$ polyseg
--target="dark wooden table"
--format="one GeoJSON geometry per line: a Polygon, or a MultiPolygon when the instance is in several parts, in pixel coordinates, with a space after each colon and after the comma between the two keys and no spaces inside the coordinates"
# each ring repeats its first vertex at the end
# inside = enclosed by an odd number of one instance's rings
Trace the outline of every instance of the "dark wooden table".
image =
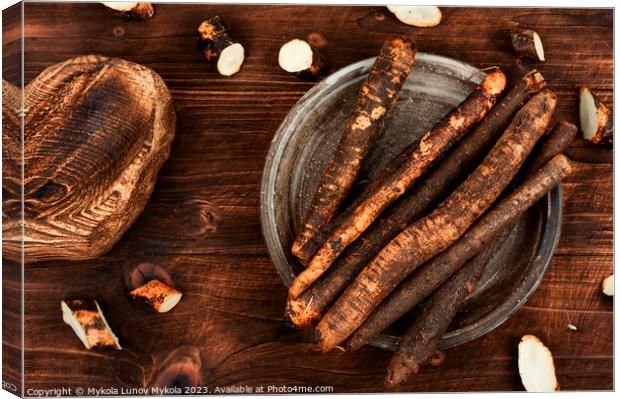
{"type": "MultiPolygon", "coordinates": [[[[384,39],[392,32],[414,36],[419,50],[456,58],[483,68],[495,65],[508,67],[514,63],[507,30],[518,25],[537,29],[544,41],[547,63],[533,65],[541,70],[561,100],[554,119],[577,120],[577,88],[587,85],[610,104],[613,96],[613,10],[473,8],[445,8],[442,24],[429,30],[402,25],[384,7],[352,7],[156,5],[156,15],[148,22],[127,22],[115,17],[98,4],[25,4],[25,82],[30,81],[46,67],[71,57],[92,53],[123,58],[149,66],[163,77],[174,97],[178,120],[177,133],[171,157],[163,167],[155,190],[143,214],[112,251],[98,259],[86,262],[46,262],[25,267],[25,388],[147,386],[163,357],[179,346],[194,345],[200,349],[204,384],[211,387],[234,385],[332,385],[335,392],[384,392],[383,377],[391,354],[371,347],[352,353],[337,351],[326,354],[315,351],[305,335],[283,328],[282,317],[286,292],[268,257],[259,225],[259,186],[264,159],[275,131],[295,102],[314,85],[283,72],[277,65],[278,46],[293,37],[305,38],[322,47],[335,70],[353,62],[375,55],[384,39]],[[124,293],[123,275],[126,268],[142,261],[158,262],[170,269],[185,298],[175,310],[163,316],[131,306],[124,293]],[[120,352],[86,351],[61,318],[59,303],[64,297],[98,297],[109,320],[127,350],[120,352]],[[218,75],[196,48],[195,31],[202,19],[217,14],[223,16],[248,54],[241,72],[230,79],[218,75]]],[[[485,336],[449,351],[442,367],[424,370],[410,385],[410,391],[458,391],[521,390],[516,356],[519,339],[526,332],[539,336],[552,350],[562,390],[607,390],[613,388],[612,299],[601,295],[600,282],[613,271],[612,168],[610,153],[593,149],[580,139],[574,145],[573,156],[590,162],[580,163],[564,187],[563,234],[551,267],[539,289],[509,321],[485,336]],[[577,327],[577,332],[567,329],[569,322],[577,327]]],[[[18,56],[18,27],[5,32],[4,77],[18,84],[19,67],[10,63],[18,56]]],[[[8,323],[19,313],[5,312],[5,356],[18,361],[19,325],[8,323]]],[[[5,306],[17,305],[18,283],[8,280],[5,286],[5,306]]],[[[17,266],[5,261],[5,278],[18,277],[17,266]]],[[[17,378],[14,367],[5,368],[5,381],[17,378]]],[[[6,12],[5,25],[15,16],[6,12]]]]}

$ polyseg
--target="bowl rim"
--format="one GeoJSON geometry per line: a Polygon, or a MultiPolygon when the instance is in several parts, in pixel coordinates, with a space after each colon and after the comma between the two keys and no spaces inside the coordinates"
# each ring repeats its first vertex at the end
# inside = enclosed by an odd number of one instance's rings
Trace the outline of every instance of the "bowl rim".
{"type": "MultiPolygon", "coordinates": [[[[286,288],[290,286],[295,276],[283,248],[275,248],[266,243],[279,241],[274,209],[275,182],[279,166],[285,147],[279,144],[289,141],[295,130],[290,126],[295,126],[307,115],[297,111],[301,108],[311,106],[322,99],[318,94],[329,87],[340,83],[342,77],[361,69],[368,69],[376,58],[372,57],[350,64],[334,72],[308,90],[289,111],[274,134],[266,157],[261,179],[260,194],[260,221],[263,238],[270,258],[286,288]],[[275,265],[289,264],[288,273],[275,265]]],[[[480,337],[500,326],[521,307],[542,282],[558,244],[561,233],[562,207],[562,188],[560,183],[546,197],[547,209],[544,227],[535,256],[529,267],[530,273],[520,280],[520,284],[514,289],[512,293],[523,292],[519,299],[514,302],[515,293],[507,297],[507,299],[477,322],[447,333],[440,342],[438,349],[445,349],[465,343],[480,337]]],[[[478,68],[456,59],[418,51],[415,61],[443,65],[455,71],[471,70],[471,75],[460,74],[461,78],[476,82],[475,76],[481,76],[478,68]]],[[[369,341],[370,345],[393,352],[396,348],[399,337],[385,334],[381,334],[369,341]]]]}

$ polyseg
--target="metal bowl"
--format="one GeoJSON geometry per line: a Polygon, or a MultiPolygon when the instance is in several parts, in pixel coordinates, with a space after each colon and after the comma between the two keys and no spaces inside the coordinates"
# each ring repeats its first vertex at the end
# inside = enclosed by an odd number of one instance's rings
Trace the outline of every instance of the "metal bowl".
{"type": "MultiPolygon", "coordinates": [[[[306,93],[290,111],[273,138],[264,169],[261,186],[261,222],[264,238],[271,258],[285,285],[289,286],[303,266],[289,253],[292,243],[326,164],[339,140],[343,127],[354,106],[358,91],[374,59],[366,59],[346,67],[329,76],[306,93]]],[[[542,280],[559,240],[562,203],[562,192],[559,186],[526,213],[519,221],[505,244],[489,263],[476,291],[468,298],[440,344],[441,349],[455,346],[476,338],[496,328],[521,306],[542,280]]],[[[451,109],[460,104],[484,76],[477,68],[459,61],[435,55],[418,53],[414,69],[404,86],[397,104],[387,117],[381,137],[365,162],[359,181],[368,180],[408,144],[417,139],[451,109]]],[[[372,341],[372,345],[394,351],[399,337],[415,315],[415,310],[372,341]]]]}

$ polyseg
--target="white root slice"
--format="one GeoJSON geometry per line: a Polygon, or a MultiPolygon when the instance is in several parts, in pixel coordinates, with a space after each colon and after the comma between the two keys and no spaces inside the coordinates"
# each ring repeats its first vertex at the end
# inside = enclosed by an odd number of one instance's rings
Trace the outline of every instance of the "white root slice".
{"type": "Polygon", "coordinates": [[[243,46],[239,43],[235,43],[225,48],[222,52],[221,52],[217,62],[217,69],[220,74],[224,76],[231,76],[237,73],[240,69],[244,61],[244,50],[243,46]]]}
{"type": "Polygon", "coordinates": [[[441,22],[442,14],[439,8],[435,6],[403,6],[387,5],[388,10],[394,14],[398,20],[408,25],[419,27],[431,27],[436,26],[441,22]]]}
{"type": "Polygon", "coordinates": [[[279,51],[278,60],[279,66],[284,70],[290,73],[295,73],[303,71],[311,67],[313,62],[313,51],[310,45],[305,41],[298,39],[293,39],[282,46],[279,51]]]}
{"type": "Polygon", "coordinates": [[[533,32],[533,39],[535,51],[537,56],[539,60],[543,62],[545,61],[544,50],[541,38],[537,32],[533,32]]]}
{"type": "Polygon", "coordinates": [[[143,301],[159,313],[166,313],[176,306],[180,301],[183,295],[181,292],[157,279],[154,279],[130,292],[130,296],[135,299],[143,301]]]}
{"type": "Polygon", "coordinates": [[[610,296],[614,296],[614,274],[611,274],[611,275],[604,279],[602,285],[602,291],[605,295],[610,296]]]}
{"type": "Polygon", "coordinates": [[[524,335],[518,346],[518,362],[519,372],[523,385],[528,392],[548,392],[559,391],[559,385],[556,376],[554,363],[552,355],[549,349],[536,337],[532,335],[524,335]]]}
{"type": "Polygon", "coordinates": [[[137,2],[102,2],[103,5],[109,8],[117,11],[124,12],[130,11],[139,3],[137,2]]]}
{"type": "Polygon", "coordinates": [[[105,318],[101,309],[96,300],[77,300],[62,301],[61,306],[63,317],[63,321],[70,326],[87,349],[91,349],[95,347],[112,347],[118,350],[122,349],[116,336],[111,329],[105,318]]]}
{"type": "Polygon", "coordinates": [[[585,87],[580,90],[580,97],[579,95],[580,103],[579,107],[580,115],[580,124],[583,135],[586,140],[592,139],[598,130],[598,110],[594,98],[589,90],[585,87]]]}

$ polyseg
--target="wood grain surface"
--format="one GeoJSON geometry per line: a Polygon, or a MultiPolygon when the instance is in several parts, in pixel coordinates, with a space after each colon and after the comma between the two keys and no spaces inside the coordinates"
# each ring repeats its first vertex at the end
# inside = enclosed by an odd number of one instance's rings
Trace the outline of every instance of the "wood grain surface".
{"type": "MultiPolygon", "coordinates": [[[[353,353],[319,353],[309,342],[309,333],[289,330],[281,322],[287,292],[268,258],[259,225],[259,185],[264,159],[274,132],[295,102],[314,85],[283,72],[277,65],[278,46],[294,37],[305,38],[323,49],[334,71],[353,62],[376,55],[384,39],[391,33],[409,34],[415,39],[419,50],[456,58],[483,68],[495,65],[510,69],[515,60],[508,31],[517,25],[538,30],[544,43],[547,63],[536,65],[560,98],[555,119],[577,120],[577,88],[587,85],[609,104],[613,94],[613,10],[445,8],[442,25],[424,30],[400,24],[384,7],[355,7],[156,5],[155,16],[147,22],[125,21],[115,17],[98,4],[25,4],[25,83],[31,81],[47,66],[84,53],[118,57],[149,66],[161,75],[173,94],[178,123],[170,159],[165,163],[154,191],[142,215],[111,251],[96,260],[80,262],[44,262],[25,267],[25,388],[78,387],[146,387],[158,371],[162,359],[178,346],[195,345],[201,352],[203,384],[209,386],[247,385],[332,386],[335,392],[384,392],[383,378],[391,354],[371,347],[353,353]],[[129,303],[122,280],[128,268],[146,260],[166,266],[185,297],[170,314],[156,314],[129,303]],[[86,351],[70,329],[62,323],[59,302],[70,297],[96,297],[126,351],[86,351]],[[196,47],[195,30],[202,20],[217,13],[223,17],[248,54],[240,73],[230,78],[220,77],[196,47]]],[[[409,391],[489,391],[522,390],[517,367],[517,344],[524,333],[540,336],[554,354],[559,381],[563,390],[608,390],[613,388],[612,300],[600,293],[600,283],[613,269],[612,192],[612,165],[609,153],[589,146],[580,138],[570,152],[584,161],[564,185],[564,217],[562,238],[547,275],[537,291],[509,321],[487,335],[449,351],[443,366],[426,369],[412,381],[409,391]],[[569,322],[577,327],[577,332],[567,329],[569,322]]],[[[4,353],[13,366],[5,366],[3,379],[15,381],[19,374],[20,324],[7,322],[19,317],[19,267],[5,260],[4,353]]],[[[5,13],[4,78],[19,84],[19,19],[5,13]]]]}

